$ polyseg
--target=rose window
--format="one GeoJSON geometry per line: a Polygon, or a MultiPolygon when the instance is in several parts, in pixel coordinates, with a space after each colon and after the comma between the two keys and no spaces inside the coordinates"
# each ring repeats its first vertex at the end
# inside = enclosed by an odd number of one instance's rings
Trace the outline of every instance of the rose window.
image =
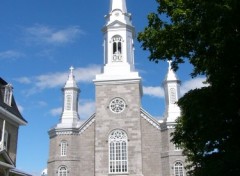
{"type": "Polygon", "coordinates": [[[126,105],[124,100],[120,98],[114,98],[110,103],[109,107],[112,112],[115,113],[120,113],[125,110],[126,105]]]}

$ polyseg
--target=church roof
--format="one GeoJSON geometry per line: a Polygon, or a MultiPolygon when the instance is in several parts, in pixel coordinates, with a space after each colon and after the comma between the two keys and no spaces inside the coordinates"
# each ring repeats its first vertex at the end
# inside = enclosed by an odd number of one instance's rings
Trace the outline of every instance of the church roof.
{"type": "Polygon", "coordinates": [[[17,106],[13,95],[12,98],[11,106],[7,105],[9,104],[4,103],[4,87],[9,84],[8,83],[0,77],[0,109],[1,107],[4,111],[5,110],[15,116],[16,116],[18,121],[22,123],[19,124],[25,125],[27,122],[23,117],[20,112],[17,106]]]}
{"type": "Polygon", "coordinates": [[[141,111],[141,117],[144,119],[154,127],[158,129],[158,130],[162,129],[160,127],[160,123],[146,111],[142,108],[141,109],[140,113],[141,111]]]}
{"type": "MultiPolygon", "coordinates": [[[[95,122],[95,114],[96,116],[95,112],[92,116],[85,121],[79,121],[79,123],[78,127],[74,128],[63,128],[65,127],[60,128],[56,127],[50,130],[49,132],[50,136],[59,135],[63,135],[80,134],[82,133],[95,122]]],[[[161,130],[161,124],[153,117],[146,111],[142,108],[140,110],[140,117],[144,119],[155,128],[159,130],[161,130]]]]}

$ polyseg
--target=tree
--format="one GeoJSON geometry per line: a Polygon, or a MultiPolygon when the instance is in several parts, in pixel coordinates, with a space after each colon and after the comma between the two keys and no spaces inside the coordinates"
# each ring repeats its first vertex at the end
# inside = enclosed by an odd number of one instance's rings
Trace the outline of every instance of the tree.
{"type": "Polygon", "coordinates": [[[184,95],[178,102],[182,112],[177,122],[176,129],[173,135],[173,142],[178,145],[182,146],[189,162],[188,168],[190,175],[225,175],[239,175],[240,171],[240,140],[239,136],[240,128],[240,31],[240,1],[238,0],[157,0],[158,4],[157,13],[152,13],[148,15],[148,25],[144,30],[138,34],[138,39],[142,44],[143,49],[150,51],[149,59],[156,62],[163,60],[172,60],[172,66],[174,70],[178,70],[178,65],[188,60],[193,66],[192,77],[199,75],[205,75],[207,78],[208,87],[193,90],[184,95]]]}

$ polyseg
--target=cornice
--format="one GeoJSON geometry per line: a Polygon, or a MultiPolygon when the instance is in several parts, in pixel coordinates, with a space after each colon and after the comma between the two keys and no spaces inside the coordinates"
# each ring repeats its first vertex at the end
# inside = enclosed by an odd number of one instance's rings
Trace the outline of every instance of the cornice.
{"type": "Polygon", "coordinates": [[[155,119],[148,113],[143,109],[141,107],[141,117],[144,119],[154,127],[158,129],[159,130],[161,130],[160,123],[155,119]]]}

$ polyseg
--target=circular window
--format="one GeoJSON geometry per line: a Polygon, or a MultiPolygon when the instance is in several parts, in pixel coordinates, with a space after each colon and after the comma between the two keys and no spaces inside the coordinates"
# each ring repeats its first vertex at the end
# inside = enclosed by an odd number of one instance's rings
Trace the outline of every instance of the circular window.
{"type": "Polygon", "coordinates": [[[112,100],[111,101],[109,105],[110,110],[114,113],[120,113],[125,110],[126,105],[124,100],[120,98],[115,98],[112,100]]]}

